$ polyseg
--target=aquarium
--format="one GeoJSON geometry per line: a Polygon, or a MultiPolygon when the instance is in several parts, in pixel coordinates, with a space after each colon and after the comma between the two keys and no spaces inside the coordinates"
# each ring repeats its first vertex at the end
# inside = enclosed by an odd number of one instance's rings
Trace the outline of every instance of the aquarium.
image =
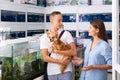
{"type": "Polygon", "coordinates": [[[16,43],[5,45],[7,44],[1,45],[0,46],[0,59],[1,65],[0,63],[1,69],[1,80],[32,80],[37,77],[41,75],[43,75],[44,70],[42,58],[41,54],[40,49],[34,50],[34,48],[32,47],[30,47],[30,43],[29,41],[25,41],[25,42],[16,43]]]}
{"type": "Polygon", "coordinates": [[[25,12],[12,11],[6,10],[1,10],[1,21],[6,22],[25,22],[26,18],[25,17],[25,12]]]}
{"type": "Polygon", "coordinates": [[[37,0],[37,6],[39,6],[46,7],[46,0],[37,0]]]}
{"type": "Polygon", "coordinates": [[[112,0],[103,0],[105,5],[112,5],[112,0]]]}
{"type": "Polygon", "coordinates": [[[25,37],[25,31],[11,31],[9,35],[9,38],[12,39],[21,38],[25,37]]]}
{"type": "Polygon", "coordinates": [[[74,14],[64,14],[62,15],[63,19],[63,22],[76,22],[76,15],[74,14]]]}
{"type": "Polygon", "coordinates": [[[79,14],[79,22],[89,22],[93,20],[99,19],[104,21],[105,22],[112,22],[112,14],[110,13],[104,13],[96,14],[98,13],[94,14],[79,14]]]}
{"type": "Polygon", "coordinates": [[[42,28],[41,30],[27,30],[27,36],[33,36],[39,34],[43,34],[45,32],[42,28]]]}
{"type": "Polygon", "coordinates": [[[44,22],[44,14],[38,13],[34,13],[28,12],[27,17],[27,22],[44,22]]]}

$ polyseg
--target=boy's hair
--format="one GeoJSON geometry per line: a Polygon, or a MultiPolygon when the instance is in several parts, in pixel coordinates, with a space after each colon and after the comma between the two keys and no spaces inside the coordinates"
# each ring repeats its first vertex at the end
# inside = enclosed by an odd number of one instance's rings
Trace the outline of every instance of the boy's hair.
{"type": "Polygon", "coordinates": [[[55,11],[51,13],[49,17],[50,20],[52,20],[50,19],[56,15],[62,15],[61,12],[57,11],[55,11]]]}

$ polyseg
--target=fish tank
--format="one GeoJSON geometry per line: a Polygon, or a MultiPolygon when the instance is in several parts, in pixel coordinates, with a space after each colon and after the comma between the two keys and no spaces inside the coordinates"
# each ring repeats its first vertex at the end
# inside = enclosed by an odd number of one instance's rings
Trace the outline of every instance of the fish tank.
{"type": "Polygon", "coordinates": [[[40,50],[37,50],[41,48],[35,49],[32,47],[30,47],[30,42],[28,41],[23,41],[25,42],[21,42],[9,44],[5,45],[7,44],[0,43],[1,44],[0,47],[0,62],[2,62],[2,64],[0,64],[1,68],[0,67],[1,74],[0,78],[1,78],[0,80],[32,80],[37,77],[40,76],[42,76],[44,71],[43,62],[40,50]]]}

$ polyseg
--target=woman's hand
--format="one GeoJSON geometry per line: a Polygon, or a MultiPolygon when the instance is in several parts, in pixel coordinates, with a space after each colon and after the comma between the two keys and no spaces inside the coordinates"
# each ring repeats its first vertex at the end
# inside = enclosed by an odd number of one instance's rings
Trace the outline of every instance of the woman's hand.
{"type": "Polygon", "coordinates": [[[83,59],[78,57],[76,57],[72,60],[73,64],[74,64],[78,66],[83,63],[83,59]]]}
{"type": "Polygon", "coordinates": [[[92,69],[93,69],[93,65],[91,65],[81,68],[82,71],[88,71],[92,69]]]}

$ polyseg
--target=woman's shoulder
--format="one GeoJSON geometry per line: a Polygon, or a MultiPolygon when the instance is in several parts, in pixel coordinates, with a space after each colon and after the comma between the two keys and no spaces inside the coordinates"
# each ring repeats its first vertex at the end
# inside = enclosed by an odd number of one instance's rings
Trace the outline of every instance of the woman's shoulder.
{"type": "Polygon", "coordinates": [[[99,41],[104,45],[109,45],[109,43],[103,40],[99,41]]]}
{"type": "Polygon", "coordinates": [[[107,42],[103,40],[101,40],[100,45],[103,47],[111,48],[110,44],[107,42]]]}

